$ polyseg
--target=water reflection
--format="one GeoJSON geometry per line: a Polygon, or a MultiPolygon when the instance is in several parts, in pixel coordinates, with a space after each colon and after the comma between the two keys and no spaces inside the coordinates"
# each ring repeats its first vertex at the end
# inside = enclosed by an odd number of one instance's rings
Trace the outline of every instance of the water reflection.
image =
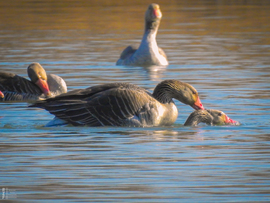
{"type": "Polygon", "coordinates": [[[147,1],[133,1],[132,4],[121,1],[26,1],[0,1],[0,70],[13,72],[26,77],[26,68],[32,62],[40,62],[48,72],[62,76],[67,83],[69,90],[112,82],[131,82],[152,91],[158,82],[165,79],[179,79],[191,84],[197,89],[206,108],[221,109],[234,119],[242,122],[243,126],[215,126],[183,127],[184,122],[193,109],[176,102],[180,115],[173,126],[158,128],[105,128],[71,127],[45,128],[44,125],[54,117],[45,111],[27,108],[28,103],[0,103],[0,150],[1,154],[0,179],[2,187],[15,190],[17,197],[14,201],[34,201],[47,202],[51,200],[96,202],[101,201],[130,202],[180,202],[229,202],[266,202],[270,199],[269,180],[269,133],[270,129],[269,88],[269,35],[270,5],[269,1],[182,1],[158,2],[161,6],[163,17],[157,38],[158,43],[167,54],[170,64],[167,68],[154,67],[148,68],[115,66],[115,62],[126,45],[140,42],[143,31],[143,19],[146,6],[153,2],[147,1]]]}
{"type": "Polygon", "coordinates": [[[144,69],[147,73],[149,77],[149,80],[155,81],[159,82],[163,80],[161,79],[164,78],[164,72],[165,72],[167,67],[165,66],[150,66],[148,67],[144,67],[144,69]]]}

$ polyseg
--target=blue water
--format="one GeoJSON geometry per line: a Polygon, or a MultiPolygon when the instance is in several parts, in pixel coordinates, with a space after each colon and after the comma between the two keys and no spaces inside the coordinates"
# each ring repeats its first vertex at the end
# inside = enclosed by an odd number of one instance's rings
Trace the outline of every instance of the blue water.
{"type": "Polygon", "coordinates": [[[142,17],[148,4],[134,3],[134,8],[130,5],[116,6],[111,5],[87,7],[92,12],[84,13],[85,6],[74,7],[72,0],[62,10],[60,5],[56,5],[57,14],[47,9],[51,7],[45,3],[42,8],[44,12],[34,12],[33,5],[29,3],[28,7],[20,7],[18,2],[12,7],[4,7],[12,10],[7,15],[11,21],[2,20],[0,26],[0,70],[14,72],[27,78],[26,68],[33,61],[39,62],[48,72],[59,75],[65,79],[69,90],[112,82],[131,82],[152,91],[157,83],[165,79],[178,79],[191,84],[198,90],[202,102],[205,107],[224,111],[229,117],[242,123],[240,126],[212,126],[184,127],[183,124],[193,109],[176,101],[179,112],[178,118],[174,125],[167,127],[142,128],[104,127],[43,127],[54,117],[44,110],[35,108],[28,108],[29,103],[0,103],[0,185],[2,189],[2,199],[9,199],[16,202],[202,202],[270,202],[270,196],[270,69],[269,12],[270,4],[265,1],[236,4],[217,3],[210,1],[201,1],[196,4],[180,3],[160,4],[163,17],[158,35],[158,44],[166,51],[170,64],[166,69],[158,67],[150,68],[114,66],[123,48],[131,43],[140,43],[143,24],[142,17]],[[21,14],[22,22],[16,21],[17,14],[21,14]],[[126,19],[130,19],[131,24],[120,22],[126,19]],[[32,14],[36,18],[28,17],[26,13],[32,14]],[[105,21],[111,25],[106,27],[105,21]]]}

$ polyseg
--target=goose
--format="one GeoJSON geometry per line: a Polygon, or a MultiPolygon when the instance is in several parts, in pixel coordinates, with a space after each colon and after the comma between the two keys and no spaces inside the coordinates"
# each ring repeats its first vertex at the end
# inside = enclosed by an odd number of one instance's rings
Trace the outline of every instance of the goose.
{"type": "Polygon", "coordinates": [[[0,98],[4,98],[4,94],[0,91],[0,98]]]}
{"type": "Polygon", "coordinates": [[[25,78],[12,73],[6,72],[0,72],[0,90],[5,96],[0,101],[28,101],[37,100],[46,97],[50,97],[58,95],[62,93],[67,93],[67,87],[65,81],[60,77],[56,75],[52,74],[47,75],[43,67],[38,63],[33,63],[29,65],[27,70],[30,80],[25,79],[25,78]]]}
{"type": "Polygon", "coordinates": [[[203,109],[205,110],[198,110],[191,113],[184,124],[184,126],[196,126],[200,123],[205,123],[208,125],[240,125],[240,123],[231,119],[223,112],[218,110],[208,109],[209,110],[203,109]]]}
{"type": "Polygon", "coordinates": [[[145,89],[133,84],[125,83],[111,83],[89,87],[90,88],[74,90],[46,100],[38,101],[29,107],[37,107],[45,109],[55,116],[63,121],[62,124],[71,124],[75,126],[85,125],[88,126],[116,126],[139,127],[146,127],[172,125],[176,120],[178,115],[178,111],[176,106],[172,99],[176,99],[183,103],[192,107],[197,110],[204,108],[199,98],[197,90],[189,84],[176,80],[164,80],[156,86],[152,94],[145,89]]]}
{"type": "Polygon", "coordinates": [[[156,40],[157,31],[161,20],[162,14],[160,10],[159,5],[154,3],[150,4],[145,14],[145,28],[143,37],[140,45],[138,48],[132,45],[127,47],[121,54],[116,64],[116,65],[139,66],[150,66],[155,65],[162,66],[166,66],[169,64],[165,53],[162,49],[158,47],[156,40]]]}

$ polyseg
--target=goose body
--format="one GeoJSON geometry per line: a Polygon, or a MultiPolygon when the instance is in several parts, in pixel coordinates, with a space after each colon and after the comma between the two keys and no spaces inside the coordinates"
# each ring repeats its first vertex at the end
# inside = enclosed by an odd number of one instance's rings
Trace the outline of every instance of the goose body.
{"type": "Polygon", "coordinates": [[[165,80],[157,85],[153,93],[152,94],[143,88],[127,83],[112,83],[90,87],[85,89],[76,90],[51,98],[41,101],[36,102],[32,107],[39,107],[47,110],[57,118],[62,120],[66,123],[71,124],[76,126],[80,125],[95,126],[121,126],[144,127],[170,125],[174,123],[178,115],[178,111],[172,99],[174,98],[185,104],[192,106],[195,109],[204,109],[201,103],[196,89],[190,85],[176,80],[165,80]]]}
{"type": "Polygon", "coordinates": [[[33,63],[28,66],[28,75],[31,80],[28,80],[25,78],[12,73],[4,72],[0,72],[0,90],[5,96],[4,98],[0,99],[0,101],[34,101],[42,98],[54,96],[67,92],[67,87],[65,81],[60,77],[56,75],[52,74],[47,75],[45,71],[42,66],[38,63],[33,63]]]}
{"type": "Polygon", "coordinates": [[[162,49],[158,47],[156,40],[156,36],[162,15],[158,4],[150,4],[145,14],[145,28],[143,37],[141,43],[139,47],[133,46],[128,46],[122,53],[116,64],[116,65],[139,66],[151,66],[153,65],[164,66],[168,65],[167,57],[165,53],[162,49]]]}
{"type": "Polygon", "coordinates": [[[48,74],[47,77],[47,82],[51,93],[50,97],[53,97],[67,92],[67,86],[65,82],[60,76],[53,74],[48,74]]]}
{"type": "Polygon", "coordinates": [[[222,111],[209,109],[210,110],[203,109],[205,110],[201,110],[195,111],[192,113],[190,115],[187,119],[184,125],[187,126],[196,126],[200,123],[205,123],[208,125],[240,125],[240,123],[231,119],[223,112],[222,111]]]}

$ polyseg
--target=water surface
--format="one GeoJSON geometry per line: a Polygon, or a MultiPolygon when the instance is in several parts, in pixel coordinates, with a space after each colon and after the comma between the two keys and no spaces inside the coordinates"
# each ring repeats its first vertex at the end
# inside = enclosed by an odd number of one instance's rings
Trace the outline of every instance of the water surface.
{"type": "Polygon", "coordinates": [[[127,45],[140,42],[143,31],[143,15],[150,1],[134,1],[132,5],[118,1],[68,1],[64,2],[44,1],[27,1],[23,3],[16,1],[0,2],[0,70],[13,72],[26,77],[26,68],[32,62],[39,62],[50,73],[57,74],[64,78],[70,90],[111,82],[131,82],[152,91],[157,83],[165,79],[178,79],[192,84],[199,92],[204,107],[222,110],[233,119],[241,122],[242,126],[214,126],[182,127],[192,109],[176,101],[179,112],[179,116],[175,124],[169,127],[147,128],[101,127],[63,127],[47,128],[43,126],[54,117],[42,109],[28,108],[28,103],[0,103],[0,181],[2,189],[2,199],[11,199],[16,202],[48,202],[56,200],[61,202],[270,202],[270,101],[270,37],[270,1],[173,1],[169,2],[159,1],[163,15],[157,39],[159,46],[164,49],[168,57],[170,64],[166,69],[158,67],[151,68],[114,66],[121,52],[127,45]]]}

